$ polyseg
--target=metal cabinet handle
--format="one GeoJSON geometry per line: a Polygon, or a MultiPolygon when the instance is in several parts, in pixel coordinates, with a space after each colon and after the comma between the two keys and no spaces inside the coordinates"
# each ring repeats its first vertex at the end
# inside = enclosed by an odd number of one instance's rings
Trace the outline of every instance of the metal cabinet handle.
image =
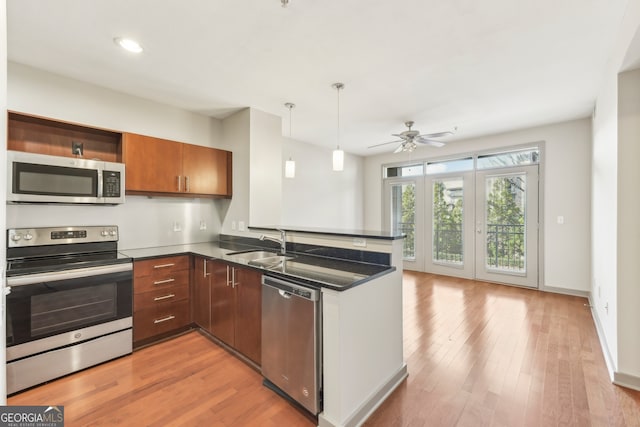
{"type": "Polygon", "coordinates": [[[178,192],[181,192],[182,191],[181,186],[182,188],[181,184],[181,180],[182,178],[181,176],[177,176],[177,180],[178,192]]]}
{"type": "Polygon", "coordinates": [[[211,274],[207,272],[207,261],[208,260],[204,259],[203,266],[203,276],[206,277],[210,275],[211,274]]]}
{"type": "Polygon", "coordinates": [[[160,319],[158,319],[154,320],[154,324],[156,324],[171,320],[175,318],[175,316],[171,315],[168,316],[160,319]]]}
{"type": "Polygon", "coordinates": [[[158,281],[154,281],[154,285],[156,285],[168,283],[174,282],[175,280],[174,278],[171,278],[167,279],[158,281]]]}
{"type": "Polygon", "coordinates": [[[190,191],[190,187],[189,182],[190,182],[189,177],[190,176],[185,176],[185,192],[189,192],[190,191]]]}
{"type": "Polygon", "coordinates": [[[159,301],[172,298],[175,297],[175,294],[174,294],[163,295],[165,296],[156,297],[155,296],[154,301],[159,301]]]}
{"type": "Polygon", "coordinates": [[[230,276],[229,273],[230,267],[228,266],[226,266],[226,286],[229,286],[230,285],[229,276],[230,276]]]}
{"type": "Polygon", "coordinates": [[[155,269],[160,268],[164,268],[171,267],[175,266],[175,263],[168,263],[166,264],[154,265],[153,268],[155,269]]]}
{"type": "Polygon", "coordinates": [[[237,285],[235,278],[235,271],[236,271],[235,267],[232,267],[232,288],[235,288],[237,285]]]}

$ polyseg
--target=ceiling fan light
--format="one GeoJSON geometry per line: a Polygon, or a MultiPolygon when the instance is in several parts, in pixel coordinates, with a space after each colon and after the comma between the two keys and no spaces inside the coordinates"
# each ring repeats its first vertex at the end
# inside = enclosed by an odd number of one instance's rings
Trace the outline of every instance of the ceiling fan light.
{"type": "Polygon", "coordinates": [[[343,171],[344,167],[344,151],[339,148],[336,148],[333,152],[333,171],[343,171]]]}

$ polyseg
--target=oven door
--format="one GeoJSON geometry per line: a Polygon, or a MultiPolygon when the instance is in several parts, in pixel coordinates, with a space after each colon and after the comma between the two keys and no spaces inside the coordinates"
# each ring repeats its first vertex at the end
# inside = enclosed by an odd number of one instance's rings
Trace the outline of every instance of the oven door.
{"type": "Polygon", "coordinates": [[[132,263],[119,264],[21,276],[7,277],[7,285],[11,288],[6,303],[7,348],[31,342],[100,324],[115,323],[120,319],[132,318],[132,263]]]}

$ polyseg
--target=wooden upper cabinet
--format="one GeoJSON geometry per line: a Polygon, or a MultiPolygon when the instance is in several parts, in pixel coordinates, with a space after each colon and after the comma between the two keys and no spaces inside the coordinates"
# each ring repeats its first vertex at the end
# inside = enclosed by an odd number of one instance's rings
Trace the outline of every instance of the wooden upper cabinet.
{"type": "Polygon", "coordinates": [[[185,178],[185,189],[187,193],[231,196],[230,162],[231,158],[231,153],[227,151],[189,144],[184,144],[183,158],[182,167],[185,178]]]}
{"type": "Polygon", "coordinates": [[[126,168],[125,180],[127,193],[179,193],[179,180],[182,180],[182,165],[181,161],[183,149],[183,144],[176,142],[137,134],[125,133],[123,140],[123,157],[126,168]]]}
{"type": "Polygon", "coordinates": [[[123,139],[123,158],[126,165],[126,189],[128,194],[165,195],[195,197],[231,197],[231,152],[212,148],[188,144],[135,134],[125,133],[123,139]]]}

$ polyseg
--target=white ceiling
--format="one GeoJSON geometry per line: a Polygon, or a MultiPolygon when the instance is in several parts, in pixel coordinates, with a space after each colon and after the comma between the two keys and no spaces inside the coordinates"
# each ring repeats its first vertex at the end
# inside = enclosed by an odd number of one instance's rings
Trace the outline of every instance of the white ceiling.
{"type": "Polygon", "coordinates": [[[414,120],[417,129],[426,134],[458,127],[457,135],[443,139],[448,141],[589,116],[628,0],[290,0],[288,8],[282,8],[278,0],[7,0],[8,56],[10,60],[218,118],[248,106],[283,117],[283,134],[289,136],[288,111],[282,104],[293,101],[293,139],[333,148],[337,140],[337,97],[333,82],[346,83],[340,94],[341,145],[347,152],[365,155],[394,150],[395,145],[372,151],[365,147],[395,139],[389,135],[404,130],[403,121],[414,120]],[[124,52],[111,41],[118,36],[136,37],[146,50],[138,56],[124,52]]]}

